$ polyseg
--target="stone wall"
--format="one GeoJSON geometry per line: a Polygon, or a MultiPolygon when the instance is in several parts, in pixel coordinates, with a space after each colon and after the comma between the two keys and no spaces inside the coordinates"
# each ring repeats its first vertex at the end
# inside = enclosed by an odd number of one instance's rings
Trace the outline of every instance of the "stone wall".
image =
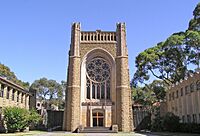
{"type": "Polygon", "coordinates": [[[83,59],[83,58],[87,53],[96,48],[101,48],[106,50],[107,51],[114,57],[116,56],[116,43],[106,43],[108,44],[104,43],[101,44],[99,43],[94,44],[96,43],[81,43],[80,48],[81,51],[80,54],[81,59],[83,59]]]}

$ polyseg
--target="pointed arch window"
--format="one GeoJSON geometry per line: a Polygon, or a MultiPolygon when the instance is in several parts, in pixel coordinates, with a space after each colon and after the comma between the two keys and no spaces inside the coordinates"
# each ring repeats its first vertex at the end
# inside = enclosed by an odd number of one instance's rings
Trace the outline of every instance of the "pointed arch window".
{"type": "Polygon", "coordinates": [[[86,77],[87,81],[86,86],[87,87],[86,90],[87,90],[86,94],[86,98],[89,99],[110,99],[110,71],[111,71],[109,63],[107,61],[100,57],[98,57],[91,60],[86,63],[86,77]]]}

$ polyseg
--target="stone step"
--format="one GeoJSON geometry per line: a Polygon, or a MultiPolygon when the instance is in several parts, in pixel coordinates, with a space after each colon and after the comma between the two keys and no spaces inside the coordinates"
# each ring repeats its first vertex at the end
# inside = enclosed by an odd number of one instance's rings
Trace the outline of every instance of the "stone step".
{"type": "Polygon", "coordinates": [[[112,131],[112,129],[111,131],[109,127],[85,127],[84,129],[79,132],[82,133],[116,133],[112,131]]]}

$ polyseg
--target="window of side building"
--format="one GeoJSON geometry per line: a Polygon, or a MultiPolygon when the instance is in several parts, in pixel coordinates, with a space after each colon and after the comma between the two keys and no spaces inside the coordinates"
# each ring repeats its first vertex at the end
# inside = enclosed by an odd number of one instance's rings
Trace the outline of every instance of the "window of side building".
{"type": "Polygon", "coordinates": [[[199,116],[199,122],[197,123],[200,123],[200,113],[199,116]]]}
{"type": "Polygon", "coordinates": [[[2,119],[2,107],[0,107],[0,122],[2,119]]]}
{"type": "Polygon", "coordinates": [[[189,92],[189,86],[185,86],[185,94],[188,94],[189,92]]]}
{"type": "Polygon", "coordinates": [[[187,123],[191,123],[191,119],[190,115],[187,115],[187,123]]]}
{"type": "Polygon", "coordinates": [[[4,85],[2,83],[0,93],[0,97],[3,97],[4,95],[4,85]]]}
{"type": "Polygon", "coordinates": [[[191,83],[190,86],[190,91],[193,92],[194,90],[194,83],[191,83]]]}
{"type": "Polygon", "coordinates": [[[200,82],[199,79],[196,83],[196,90],[200,90],[200,82]]]}
{"type": "Polygon", "coordinates": [[[25,104],[27,107],[27,95],[25,93],[25,104]]]}
{"type": "Polygon", "coordinates": [[[21,97],[21,103],[23,103],[24,92],[23,94],[22,92],[21,97]]]}
{"type": "Polygon", "coordinates": [[[183,88],[181,88],[181,96],[183,96],[183,88]]]}
{"type": "Polygon", "coordinates": [[[6,98],[9,99],[10,91],[10,87],[7,87],[7,93],[6,98]]]}
{"type": "Polygon", "coordinates": [[[193,114],[193,123],[197,123],[197,119],[196,114],[193,114]]]}
{"type": "Polygon", "coordinates": [[[179,92],[177,89],[176,93],[176,97],[177,99],[179,95],[178,91],[179,92]]]}
{"type": "Polygon", "coordinates": [[[17,102],[19,102],[19,96],[20,92],[18,90],[17,95],[17,102]]]}
{"type": "Polygon", "coordinates": [[[182,123],[185,123],[185,116],[183,114],[182,119],[182,123]]]}
{"type": "Polygon", "coordinates": [[[14,102],[15,90],[16,89],[13,89],[12,92],[12,99],[14,102]]]}
{"type": "Polygon", "coordinates": [[[174,100],[175,96],[174,92],[172,92],[172,100],[174,100]]]}
{"type": "Polygon", "coordinates": [[[171,101],[171,93],[169,93],[169,101],[171,101]]]}

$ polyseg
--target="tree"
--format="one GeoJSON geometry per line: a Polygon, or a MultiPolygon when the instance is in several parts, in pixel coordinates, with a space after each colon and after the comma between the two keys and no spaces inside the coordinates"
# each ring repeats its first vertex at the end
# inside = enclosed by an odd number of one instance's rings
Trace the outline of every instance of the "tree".
{"type": "Polygon", "coordinates": [[[55,80],[49,80],[46,78],[42,78],[38,80],[36,80],[32,83],[31,88],[32,89],[36,90],[36,95],[38,99],[43,100],[44,100],[44,102],[49,104],[50,105],[54,104],[55,105],[59,105],[63,103],[63,102],[65,87],[64,88],[65,82],[63,81],[62,80],[61,84],[56,82],[55,80]]]}
{"type": "Polygon", "coordinates": [[[200,62],[199,64],[200,56],[200,31],[195,31],[190,30],[186,31],[186,50],[188,54],[188,61],[192,64],[197,65],[198,70],[200,67],[199,68],[200,62]]]}
{"type": "Polygon", "coordinates": [[[189,25],[188,31],[189,30],[199,31],[200,29],[200,3],[198,3],[193,12],[193,16],[195,16],[190,20],[189,25]]]}
{"type": "Polygon", "coordinates": [[[155,80],[150,84],[149,85],[149,90],[153,90],[152,91],[154,94],[154,96],[157,102],[163,101],[165,98],[167,86],[163,81],[159,80],[155,80]]]}
{"type": "Polygon", "coordinates": [[[158,43],[157,45],[142,52],[136,57],[136,66],[137,70],[134,76],[134,80],[135,80],[141,83],[145,83],[145,81],[149,80],[151,75],[152,75],[157,78],[164,81],[168,85],[177,81],[184,78],[185,74],[186,76],[188,62],[187,59],[187,55],[185,51],[185,47],[184,43],[185,35],[183,32],[178,32],[180,33],[175,33],[169,37],[166,41],[158,43]]]}
{"type": "Polygon", "coordinates": [[[8,66],[4,66],[6,65],[0,63],[0,75],[1,77],[5,77],[9,80],[25,88],[29,88],[29,83],[28,82],[24,82],[18,79],[15,74],[16,73],[12,72],[8,66]]]}
{"type": "Polygon", "coordinates": [[[190,54],[190,55],[189,59],[191,63],[197,65],[198,70],[199,68],[199,64],[200,66],[199,62],[200,56],[199,57],[200,53],[200,3],[198,3],[193,12],[193,18],[190,20],[188,30],[186,32],[186,42],[187,48],[190,54]]]}
{"type": "Polygon", "coordinates": [[[193,12],[194,17],[190,20],[189,24],[189,28],[185,32],[181,32],[175,33],[173,34],[164,41],[159,43],[155,46],[151,48],[149,48],[139,54],[136,58],[136,64],[137,70],[135,74],[134,75],[133,79],[135,86],[138,82],[146,84],[144,82],[149,80],[151,75],[152,75],[158,79],[162,79],[165,83],[169,85],[175,83],[181,79],[182,79],[187,75],[190,73],[193,73],[194,69],[188,69],[188,65],[197,65],[198,70],[200,66],[200,61],[199,63],[200,57],[200,2],[196,7],[193,12]]]}
{"type": "Polygon", "coordinates": [[[162,56],[161,47],[163,43],[160,43],[155,46],[151,48],[147,49],[139,54],[136,58],[136,62],[135,60],[137,70],[136,71],[134,75],[134,77],[132,81],[133,81],[137,83],[133,83],[136,85],[138,83],[136,82],[144,83],[145,83],[145,81],[149,80],[150,76],[150,74],[148,73],[150,73],[159,78],[163,78],[161,77],[160,76],[155,74],[154,71],[158,70],[159,60],[160,56],[162,56]]]}
{"type": "Polygon", "coordinates": [[[177,116],[172,113],[167,113],[163,118],[162,124],[164,131],[177,132],[179,129],[180,124],[179,121],[180,120],[178,116],[177,116]]]}
{"type": "Polygon", "coordinates": [[[164,100],[165,98],[167,85],[162,81],[160,80],[154,80],[152,83],[148,84],[147,84],[143,87],[132,87],[132,98],[136,104],[137,103],[142,104],[142,105],[152,107],[155,102],[160,102],[164,100]]]}
{"type": "Polygon", "coordinates": [[[165,74],[163,74],[163,78],[171,83],[175,83],[176,82],[181,80],[179,79],[183,79],[187,73],[188,58],[187,53],[185,50],[185,33],[183,32],[178,32],[180,33],[175,33],[168,38],[167,39],[164,43],[162,48],[163,50],[163,58],[161,58],[162,66],[163,67],[161,71],[159,71],[165,74]]]}

